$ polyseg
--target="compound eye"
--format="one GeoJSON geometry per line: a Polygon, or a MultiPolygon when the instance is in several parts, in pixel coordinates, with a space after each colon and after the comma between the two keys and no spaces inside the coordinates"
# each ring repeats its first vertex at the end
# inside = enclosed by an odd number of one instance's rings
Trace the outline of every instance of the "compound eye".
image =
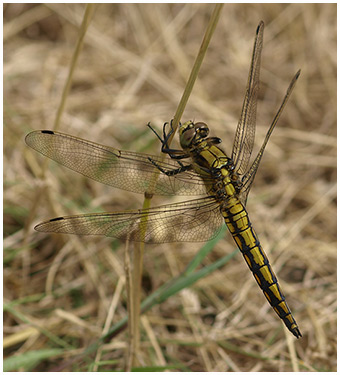
{"type": "Polygon", "coordinates": [[[189,128],[187,128],[182,134],[180,138],[180,142],[182,147],[189,147],[193,139],[196,135],[196,129],[193,127],[189,128]]]}
{"type": "Polygon", "coordinates": [[[207,125],[208,124],[206,124],[202,122],[198,122],[195,124],[195,128],[197,135],[201,138],[205,138],[207,137],[209,133],[209,129],[207,125]]]}

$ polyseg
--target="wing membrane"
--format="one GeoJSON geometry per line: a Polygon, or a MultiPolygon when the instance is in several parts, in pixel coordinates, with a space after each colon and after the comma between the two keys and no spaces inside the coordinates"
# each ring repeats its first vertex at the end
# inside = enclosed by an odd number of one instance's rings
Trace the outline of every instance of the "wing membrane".
{"type": "Polygon", "coordinates": [[[34,228],[38,231],[83,235],[104,235],[110,237],[115,237],[124,240],[128,239],[132,241],[154,243],[177,242],[186,242],[184,241],[197,242],[204,241],[215,237],[218,233],[222,223],[222,218],[219,207],[214,198],[210,197],[206,197],[189,201],[155,207],[148,210],[138,210],[121,212],[78,215],[56,218],[39,224],[34,228]],[[146,225],[141,224],[146,219],[146,225]]]}
{"type": "Polygon", "coordinates": [[[253,148],[255,135],[256,119],[257,101],[259,86],[259,78],[261,55],[263,40],[264,23],[261,21],[257,29],[253,50],[245,97],[240,118],[235,135],[232,153],[232,158],[235,168],[235,172],[241,175],[245,174],[253,148]]]}
{"type": "MultiPolygon", "coordinates": [[[[146,192],[155,172],[159,170],[150,162],[150,158],[162,168],[169,171],[178,169],[179,165],[176,161],[169,158],[165,161],[159,156],[149,155],[135,152],[123,151],[89,141],[62,133],[44,130],[40,130],[29,133],[25,139],[26,143],[31,147],[42,154],[52,159],[60,164],[97,181],[108,185],[138,193],[142,193],[146,192]]],[[[193,171],[185,171],[179,174],[168,176],[164,173],[160,173],[153,193],[160,195],[198,195],[207,194],[203,180],[193,171]]],[[[181,161],[183,165],[189,165],[184,162],[181,161]]]]}
{"type": "Polygon", "coordinates": [[[244,176],[242,180],[243,186],[240,193],[240,198],[243,203],[246,204],[248,194],[251,186],[253,182],[261,160],[266,146],[271,135],[290,96],[297,80],[300,74],[300,69],[295,75],[291,81],[284,98],[270,126],[267,132],[266,136],[262,145],[254,161],[248,171],[244,176]]]}

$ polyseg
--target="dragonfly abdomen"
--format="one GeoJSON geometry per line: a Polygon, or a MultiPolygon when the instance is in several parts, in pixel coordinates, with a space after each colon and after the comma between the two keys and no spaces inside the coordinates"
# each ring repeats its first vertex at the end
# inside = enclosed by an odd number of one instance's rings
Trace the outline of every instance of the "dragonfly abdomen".
{"type": "Polygon", "coordinates": [[[246,209],[237,197],[230,197],[226,203],[222,205],[221,212],[225,220],[226,224],[249,267],[266,298],[277,314],[282,319],[289,330],[298,338],[301,334],[283,295],[277,281],[275,274],[270,265],[267,257],[261,246],[255,231],[252,226],[246,209]]]}

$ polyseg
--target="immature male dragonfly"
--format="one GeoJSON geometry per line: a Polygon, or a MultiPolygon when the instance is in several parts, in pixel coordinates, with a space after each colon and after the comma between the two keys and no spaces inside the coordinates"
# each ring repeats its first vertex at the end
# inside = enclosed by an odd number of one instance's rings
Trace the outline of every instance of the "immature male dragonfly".
{"type": "Polygon", "coordinates": [[[183,241],[204,241],[212,238],[218,233],[223,218],[229,230],[266,298],[287,327],[298,338],[302,336],[280,289],[277,279],[261,246],[258,238],[251,224],[245,207],[248,194],[268,140],[291,93],[300,71],[294,76],[280,107],[268,131],[263,144],[252,165],[247,169],[254,143],[260,63],[264,25],[261,21],[257,29],[245,97],[239,122],[236,131],[231,158],[226,155],[218,145],[222,141],[216,137],[208,137],[209,130],[207,125],[201,122],[195,123],[189,121],[180,125],[179,133],[182,150],[174,150],[169,147],[169,137],[173,132],[172,121],[168,133],[166,129],[167,123],[163,126],[163,138],[157,135],[162,143],[162,152],[170,156],[164,161],[161,157],[139,153],[119,150],[65,134],[47,130],[33,131],[26,136],[26,144],[44,155],[69,168],[102,183],[134,192],[145,193],[152,189],[153,193],[163,195],[205,195],[205,197],[152,208],[145,210],[132,210],[120,212],[78,215],[55,218],[39,224],[34,228],[38,231],[84,235],[104,235],[110,237],[155,243],[183,241]],[[156,171],[160,176],[155,180],[156,171]]]}

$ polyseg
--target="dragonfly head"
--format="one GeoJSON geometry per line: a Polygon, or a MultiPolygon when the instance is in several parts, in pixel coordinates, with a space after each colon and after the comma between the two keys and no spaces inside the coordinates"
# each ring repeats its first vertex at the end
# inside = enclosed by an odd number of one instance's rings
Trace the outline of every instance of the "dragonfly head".
{"type": "Polygon", "coordinates": [[[193,123],[192,121],[187,121],[187,122],[181,125],[179,129],[180,143],[183,149],[187,148],[201,140],[207,137],[209,133],[209,130],[208,125],[202,122],[193,123]]]}

